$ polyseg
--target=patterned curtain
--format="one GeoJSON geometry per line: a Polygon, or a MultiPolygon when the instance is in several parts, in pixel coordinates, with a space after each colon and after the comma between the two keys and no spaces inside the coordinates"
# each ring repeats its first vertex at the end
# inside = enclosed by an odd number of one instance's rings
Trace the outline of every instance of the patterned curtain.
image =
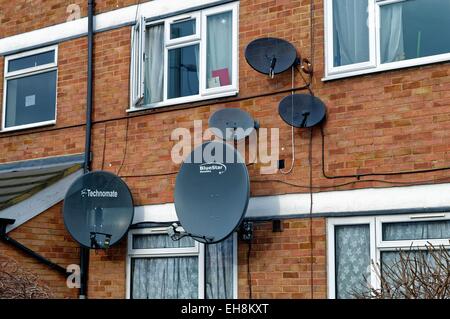
{"type": "Polygon", "coordinates": [[[370,266],[371,262],[370,253],[370,225],[335,226],[335,254],[336,298],[343,299],[348,299],[352,297],[352,292],[363,290],[366,285],[365,279],[370,280],[370,266]]]}

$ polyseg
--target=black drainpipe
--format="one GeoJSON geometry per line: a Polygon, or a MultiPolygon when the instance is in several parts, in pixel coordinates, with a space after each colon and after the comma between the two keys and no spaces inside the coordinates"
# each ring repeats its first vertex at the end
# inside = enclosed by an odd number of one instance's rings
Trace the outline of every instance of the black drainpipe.
{"type": "Polygon", "coordinates": [[[42,263],[55,270],[65,276],[68,274],[65,268],[52,262],[19,242],[10,237],[6,233],[6,229],[7,225],[11,225],[15,223],[15,219],[0,219],[0,241],[13,246],[42,263]]]}
{"type": "MultiPolygon", "coordinates": [[[[87,91],[86,123],[85,156],[85,161],[84,172],[87,173],[90,171],[91,157],[91,140],[92,118],[93,84],[93,47],[94,27],[93,23],[94,15],[95,0],[88,0],[88,68],[87,91]]],[[[80,288],[79,299],[87,299],[88,278],[89,262],[89,249],[80,246],[80,288]]]]}

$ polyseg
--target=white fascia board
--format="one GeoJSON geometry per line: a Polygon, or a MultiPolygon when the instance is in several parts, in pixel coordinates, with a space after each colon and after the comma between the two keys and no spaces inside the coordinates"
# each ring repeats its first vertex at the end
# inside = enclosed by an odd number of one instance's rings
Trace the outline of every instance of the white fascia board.
{"type": "MultiPolygon", "coordinates": [[[[313,194],[313,214],[331,214],[348,213],[393,211],[398,210],[414,210],[450,207],[450,184],[439,184],[435,185],[426,185],[402,187],[380,188],[324,192],[313,194]]],[[[256,197],[251,198],[245,218],[287,218],[302,215],[309,214],[310,204],[310,194],[288,194],[283,195],[256,197]]],[[[172,222],[177,221],[177,217],[174,204],[168,204],[140,206],[135,208],[135,216],[133,224],[148,222],[172,222]]]]}
{"type": "Polygon", "coordinates": [[[40,214],[44,212],[64,199],[65,194],[74,181],[79,177],[83,175],[83,170],[80,170],[62,179],[27,199],[13,206],[0,211],[0,218],[15,219],[15,223],[7,227],[7,233],[15,229],[40,214]]]}
{"type": "MultiPolygon", "coordinates": [[[[96,32],[112,29],[125,25],[134,23],[137,16],[144,16],[147,18],[157,17],[192,8],[213,4],[217,2],[221,2],[221,0],[156,0],[140,4],[139,8],[135,5],[103,13],[95,16],[94,21],[94,28],[96,32]]],[[[86,35],[88,30],[88,23],[87,18],[83,18],[74,21],[66,22],[52,26],[28,32],[0,39],[0,55],[7,53],[19,51],[40,46],[43,46],[86,35]]]]}

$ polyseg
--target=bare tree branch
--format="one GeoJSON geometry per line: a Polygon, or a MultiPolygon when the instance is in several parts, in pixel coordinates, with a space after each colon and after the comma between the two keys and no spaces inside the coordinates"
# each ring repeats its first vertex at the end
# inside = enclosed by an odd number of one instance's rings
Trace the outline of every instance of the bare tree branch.
{"type": "Polygon", "coordinates": [[[372,266],[375,274],[380,284],[379,288],[373,287],[365,276],[362,283],[364,288],[359,290],[354,289],[351,293],[351,296],[358,299],[450,299],[450,254],[448,248],[443,246],[435,247],[429,242],[424,249],[419,247],[411,247],[406,250],[396,249],[396,256],[392,260],[383,262],[381,265],[372,261],[372,266]]]}
{"type": "Polygon", "coordinates": [[[37,276],[31,273],[26,271],[19,266],[17,262],[10,258],[2,255],[0,255],[0,299],[46,299],[53,298],[49,288],[41,284],[37,276]]]}

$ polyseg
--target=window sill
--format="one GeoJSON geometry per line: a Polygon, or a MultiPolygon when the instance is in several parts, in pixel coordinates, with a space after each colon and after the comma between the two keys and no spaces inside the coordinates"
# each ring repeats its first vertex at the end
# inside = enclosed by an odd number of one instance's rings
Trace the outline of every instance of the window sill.
{"type": "Polygon", "coordinates": [[[450,53],[446,53],[448,54],[443,54],[434,56],[395,62],[383,64],[377,67],[356,70],[343,73],[327,74],[325,76],[322,80],[324,82],[352,77],[356,76],[388,71],[425,65],[450,61],[450,53]]]}
{"type": "Polygon", "coordinates": [[[50,120],[52,121],[48,121],[30,124],[23,125],[5,128],[1,128],[3,129],[0,131],[0,133],[7,133],[11,132],[24,130],[28,129],[41,127],[45,126],[54,125],[56,124],[56,120],[50,120]]]}
{"type": "Polygon", "coordinates": [[[239,93],[236,89],[231,91],[225,92],[219,94],[215,94],[200,96],[193,96],[175,99],[148,105],[140,107],[132,107],[127,110],[128,113],[143,111],[150,109],[155,109],[165,107],[191,103],[227,97],[235,96],[239,93]]]}

